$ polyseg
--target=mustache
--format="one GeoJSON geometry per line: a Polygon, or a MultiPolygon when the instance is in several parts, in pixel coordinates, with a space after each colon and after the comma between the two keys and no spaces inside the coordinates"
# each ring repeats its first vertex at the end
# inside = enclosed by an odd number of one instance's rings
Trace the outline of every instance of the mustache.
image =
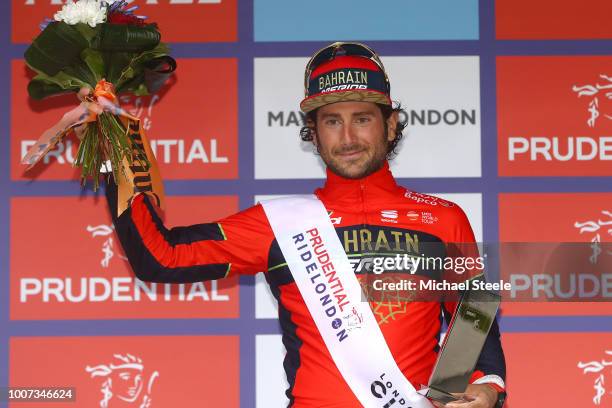
{"type": "Polygon", "coordinates": [[[344,145],[337,148],[332,151],[336,154],[341,154],[352,153],[360,151],[365,149],[364,145],[360,144],[351,144],[349,145],[344,145]]]}

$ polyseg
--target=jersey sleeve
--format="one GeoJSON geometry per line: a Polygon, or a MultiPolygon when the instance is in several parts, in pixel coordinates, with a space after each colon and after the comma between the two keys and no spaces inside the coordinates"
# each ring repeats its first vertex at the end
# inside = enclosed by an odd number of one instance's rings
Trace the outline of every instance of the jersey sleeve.
{"type": "Polygon", "coordinates": [[[116,232],[135,275],[143,281],[171,283],[195,282],[223,278],[233,274],[253,274],[266,269],[269,248],[273,239],[273,235],[262,208],[258,205],[215,222],[191,225],[182,227],[166,228],[149,198],[143,194],[137,196],[132,202],[129,208],[118,217],[112,209],[116,208],[117,198],[117,188],[111,177],[106,186],[106,195],[111,211],[116,232]]]}

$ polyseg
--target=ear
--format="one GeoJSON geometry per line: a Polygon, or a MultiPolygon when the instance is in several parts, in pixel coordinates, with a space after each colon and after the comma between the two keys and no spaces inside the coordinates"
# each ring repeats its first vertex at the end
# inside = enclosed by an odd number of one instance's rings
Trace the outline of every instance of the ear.
{"type": "Polygon", "coordinates": [[[399,113],[395,111],[393,111],[390,116],[387,120],[387,139],[389,142],[393,141],[396,137],[396,129],[399,118],[399,113]]]}
{"type": "Polygon", "coordinates": [[[307,126],[310,130],[310,134],[312,135],[312,143],[316,146],[314,147],[318,147],[318,142],[316,128],[315,122],[310,119],[307,119],[306,122],[306,128],[307,126]]]}

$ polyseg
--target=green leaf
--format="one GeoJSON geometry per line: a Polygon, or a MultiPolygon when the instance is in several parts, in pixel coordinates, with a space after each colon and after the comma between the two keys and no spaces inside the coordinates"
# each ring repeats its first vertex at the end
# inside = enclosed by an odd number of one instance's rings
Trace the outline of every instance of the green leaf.
{"type": "Polygon", "coordinates": [[[106,66],[107,68],[106,76],[107,80],[115,85],[118,83],[123,71],[129,67],[132,61],[138,54],[129,52],[104,52],[106,66]]]}
{"type": "Polygon", "coordinates": [[[164,84],[168,78],[172,75],[176,68],[176,62],[172,57],[165,55],[149,61],[145,64],[144,77],[144,82],[149,92],[154,93],[158,91],[164,84]]]}
{"type": "Polygon", "coordinates": [[[29,95],[34,99],[39,100],[49,96],[57,95],[65,93],[73,92],[76,90],[70,89],[65,89],[61,86],[56,83],[35,78],[29,82],[27,90],[29,95]]]}
{"type": "Polygon", "coordinates": [[[140,53],[133,58],[123,71],[115,84],[117,92],[126,92],[136,88],[145,81],[145,71],[151,61],[161,57],[166,57],[170,51],[166,44],[160,43],[154,49],[140,53]]]}
{"type": "Polygon", "coordinates": [[[88,24],[82,23],[78,23],[73,26],[75,30],[79,32],[88,43],[90,47],[92,43],[95,36],[98,34],[99,30],[99,26],[93,27],[89,26],[88,24]]]}
{"type": "Polygon", "coordinates": [[[106,77],[105,72],[105,65],[102,53],[98,51],[94,50],[90,48],[85,48],[81,54],[81,58],[85,63],[89,69],[95,80],[97,84],[97,82],[106,77]]]}
{"type": "Polygon", "coordinates": [[[52,22],[39,34],[25,52],[25,57],[27,64],[37,71],[42,72],[51,76],[56,74],[65,67],[78,62],[81,51],[88,46],[87,40],[74,27],[62,22],[52,22]]]}
{"type": "Polygon", "coordinates": [[[140,52],[153,49],[160,43],[161,36],[155,25],[138,26],[123,24],[118,24],[104,23],[99,25],[99,30],[98,34],[93,41],[93,47],[96,49],[106,51],[133,52],[140,52]]]}
{"type": "Polygon", "coordinates": [[[94,88],[97,83],[96,77],[91,72],[85,62],[79,60],[79,64],[74,64],[70,66],[66,66],[63,71],[66,75],[85,83],[88,84],[89,87],[94,88]]]}
{"type": "Polygon", "coordinates": [[[40,73],[32,79],[28,85],[28,92],[31,97],[35,99],[42,99],[49,96],[70,92],[77,92],[82,87],[91,87],[90,84],[79,79],[62,71],[53,76],[49,76],[43,73],[40,73]]]}

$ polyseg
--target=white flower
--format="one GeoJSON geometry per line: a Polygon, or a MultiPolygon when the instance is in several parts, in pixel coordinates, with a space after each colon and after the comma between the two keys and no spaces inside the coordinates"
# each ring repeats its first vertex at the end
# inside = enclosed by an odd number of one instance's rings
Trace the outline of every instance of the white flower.
{"type": "Polygon", "coordinates": [[[93,27],[105,21],[107,9],[99,0],[77,0],[76,2],[73,0],[69,0],[63,7],[63,8],[53,16],[56,21],[62,21],[68,24],[73,25],[79,23],[84,23],[93,27]]]}

